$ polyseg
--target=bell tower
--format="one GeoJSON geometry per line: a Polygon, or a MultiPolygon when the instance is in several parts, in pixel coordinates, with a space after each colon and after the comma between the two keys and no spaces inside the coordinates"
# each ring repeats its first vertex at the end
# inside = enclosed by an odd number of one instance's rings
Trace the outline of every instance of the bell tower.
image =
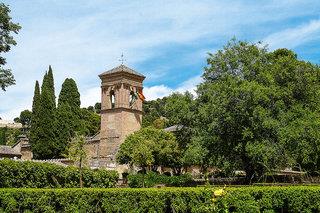
{"type": "Polygon", "coordinates": [[[140,129],[142,121],[142,103],[144,98],[142,93],[143,87],[143,81],[146,77],[122,64],[121,65],[99,75],[101,82],[101,123],[99,155],[101,160],[103,159],[110,163],[115,163],[115,156],[120,146],[128,135],[140,129]]]}

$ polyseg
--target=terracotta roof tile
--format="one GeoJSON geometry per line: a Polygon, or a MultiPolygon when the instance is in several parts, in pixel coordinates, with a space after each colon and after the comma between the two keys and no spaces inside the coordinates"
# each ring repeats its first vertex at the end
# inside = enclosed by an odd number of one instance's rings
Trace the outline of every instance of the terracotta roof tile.
{"type": "Polygon", "coordinates": [[[114,73],[119,73],[124,72],[135,75],[142,77],[146,77],[144,75],[124,65],[121,65],[112,69],[102,73],[102,74],[99,75],[100,77],[106,75],[114,73]]]}

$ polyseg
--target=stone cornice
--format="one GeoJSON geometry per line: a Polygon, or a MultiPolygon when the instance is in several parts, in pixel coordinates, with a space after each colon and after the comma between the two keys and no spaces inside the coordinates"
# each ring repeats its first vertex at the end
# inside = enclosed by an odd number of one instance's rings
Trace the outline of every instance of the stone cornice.
{"type": "Polygon", "coordinates": [[[133,112],[138,113],[142,115],[144,113],[140,110],[134,109],[123,107],[116,107],[118,108],[107,109],[103,109],[101,110],[101,114],[104,113],[122,111],[133,112]]]}

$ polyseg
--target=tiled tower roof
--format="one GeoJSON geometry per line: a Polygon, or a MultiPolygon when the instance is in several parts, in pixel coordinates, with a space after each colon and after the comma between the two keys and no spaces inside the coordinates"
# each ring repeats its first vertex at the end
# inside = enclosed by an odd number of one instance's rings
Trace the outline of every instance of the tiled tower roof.
{"type": "Polygon", "coordinates": [[[145,77],[144,75],[122,64],[123,65],[121,65],[110,70],[106,71],[99,75],[99,77],[106,75],[115,73],[119,73],[123,72],[139,76],[141,77],[145,77]]]}

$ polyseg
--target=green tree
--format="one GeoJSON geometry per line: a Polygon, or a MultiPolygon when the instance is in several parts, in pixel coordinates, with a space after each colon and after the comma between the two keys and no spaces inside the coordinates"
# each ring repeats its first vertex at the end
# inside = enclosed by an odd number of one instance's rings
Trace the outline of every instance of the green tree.
{"type": "Polygon", "coordinates": [[[19,117],[16,117],[16,119],[15,117],[13,121],[16,123],[20,123],[21,122],[19,117]]]}
{"type": "Polygon", "coordinates": [[[49,94],[49,98],[51,99],[50,102],[51,102],[55,105],[53,106],[56,107],[56,102],[55,89],[53,73],[51,65],[49,65],[48,71],[44,81],[47,81],[44,83],[43,81],[42,87],[46,87],[49,94]]]}
{"type": "Polygon", "coordinates": [[[95,112],[95,110],[93,106],[88,106],[87,109],[88,110],[92,112],[95,112]]]}
{"type": "Polygon", "coordinates": [[[175,131],[175,135],[179,144],[179,148],[184,152],[186,148],[190,142],[193,134],[193,130],[196,113],[195,102],[193,95],[189,92],[185,92],[184,94],[178,93],[174,93],[166,98],[164,109],[167,122],[167,126],[177,125],[180,128],[175,131]]]}
{"type": "Polygon", "coordinates": [[[31,125],[32,113],[30,110],[23,110],[20,114],[19,119],[20,123],[26,128],[28,129],[30,126],[31,125]]]}
{"type": "Polygon", "coordinates": [[[174,170],[179,163],[181,154],[178,148],[178,145],[173,134],[162,130],[151,127],[147,127],[140,130],[130,135],[125,139],[124,143],[120,145],[120,148],[117,155],[117,161],[122,164],[128,164],[137,166],[141,167],[144,172],[148,169],[155,170],[159,166],[172,167],[174,170]]]}
{"type": "MultiPolygon", "coordinates": [[[[35,86],[33,99],[32,108],[32,114],[30,132],[30,137],[29,135],[30,142],[33,152],[36,153],[35,147],[38,143],[39,138],[38,136],[39,126],[39,122],[40,118],[39,111],[41,103],[40,96],[40,88],[39,83],[40,82],[36,81],[35,86]]],[[[36,154],[35,154],[35,156],[36,158],[36,154]]]]}
{"type": "Polygon", "coordinates": [[[57,118],[57,136],[58,144],[57,148],[60,155],[66,151],[67,146],[71,139],[75,134],[75,132],[81,130],[80,113],[80,96],[75,80],[67,78],[62,85],[61,91],[59,95],[58,101],[58,105],[56,114],[57,118]]]}
{"type": "Polygon", "coordinates": [[[87,156],[85,148],[86,139],[85,136],[75,133],[75,135],[72,139],[68,150],[68,154],[65,156],[67,157],[73,161],[78,164],[79,168],[79,178],[80,186],[82,189],[83,185],[83,169],[85,165],[87,162],[87,156]]]}
{"type": "Polygon", "coordinates": [[[95,112],[99,114],[100,114],[101,110],[101,103],[97,102],[94,106],[95,112]]]}
{"type": "Polygon", "coordinates": [[[14,76],[13,75],[10,69],[7,69],[3,67],[6,63],[6,59],[1,55],[4,53],[9,52],[12,46],[12,45],[16,45],[16,41],[13,38],[12,33],[13,33],[17,34],[18,32],[21,28],[18,23],[13,23],[11,20],[9,7],[2,3],[0,3],[0,27],[1,31],[0,36],[0,68],[0,85],[1,89],[5,91],[6,87],[15,84],[14,76]]]}
{"type": "Polygon", "coordinates": [[[165,117],[165,107],[166,97],[163,97],[165,98],[154,100],[148,101],[144,101],[143,104],[143,109],[144,115],[142,121],[142,127],[145,127],[152,126],[154,121],[159,118],[165,117]]]}
{"type": "Polygon", "coordinates": [[[55,149],[58,154],[59,157],[65,154],[67,147],[75,133],[75,128],[76,124],[78,124],[79,120],[80,119],[75,119],[75,116],[69,104],[65,103],[61,103],[58,107],[56,111],[57,127],[57,141],[55,149]]]}
{"type": "Polygon", "coordinates": [[[66,78],[62,85],[58,100],[58,108],[61,104],[66,103],[72,108],[78,111],[80,107],[81,102],[80,101],[80,94],[78,90],[78,88],[75,81],[71,78],[66,78]]]}
{"type": "Polygon", "coordinates": [[[80,132],[85,135],[90,135],[90,136],[94,135],[98,132],[100,131],[101,118],[100,115],[92,111],[85,108],[81,108],[80,110],[80,114],[81,124],[80,132]]]}
{"type": "Polygon", "coordinates": [[[157,129],[163,129],[165,126],[166,119],[164,118],[158,118],[154,120],[152,124],[153,127],[157,129]]]}
{"type": "MultiPolygon", "coordinates": [[[[302,161],[293,155],[294,152],[289,150],[292,146],[283,135],[289,134],[288,125],[295,123],[302,114],[311,112],[318,116],[319,110],[319,103],[318,99],[319,89],[319,67],[297,59],[296,53],[285,49],[281,49],[270,52],[259,44],[251,44],[233,39],[223,49],[214,54],[209,54],[207,61],[208,65],[203,75],[204,81],[198,87],[197,107],[198,111],[197,119],[196,140],[206,150],[205,162],[215,165],[221,168],[231,166],[235,169],[245,169],[248,180],[261,177],[265,172],[286,166],[292,166],[302,161]],[[300,112],[294,111],[298,107],[300,112]]],[[[312,138],[303,137],[303,141],[308,144],[316,142],[316,134],[312,134],[312,138]]],[[[311,115],[305,124],[312,124],[311,115]]],[[[296,151],[303,151],[301,145],[296,151]]],[[[315,128],[315,125],[307,128],[315,128]]],[[[306,132],[306,126],[302,128],[306,132]]],[[[296,143],[298,138],[295,138],[296,143]]]]}
{"type": "Polygon", "coordinates": [[[49,67],[49,71],[45,74],[41,88],[40,102],[38,114],[38,121],[37,119],[38,124],[35,139],[32,143],[33,153],[34,151],[35,158],[39,159],[56,158],[60,156],[59,149],[55,149],[58,146],[56,134],[57,132],[56,125],[57,127],[56,116],[56,110],[54,89],[53,76],[51,67],[49,67]]]}

